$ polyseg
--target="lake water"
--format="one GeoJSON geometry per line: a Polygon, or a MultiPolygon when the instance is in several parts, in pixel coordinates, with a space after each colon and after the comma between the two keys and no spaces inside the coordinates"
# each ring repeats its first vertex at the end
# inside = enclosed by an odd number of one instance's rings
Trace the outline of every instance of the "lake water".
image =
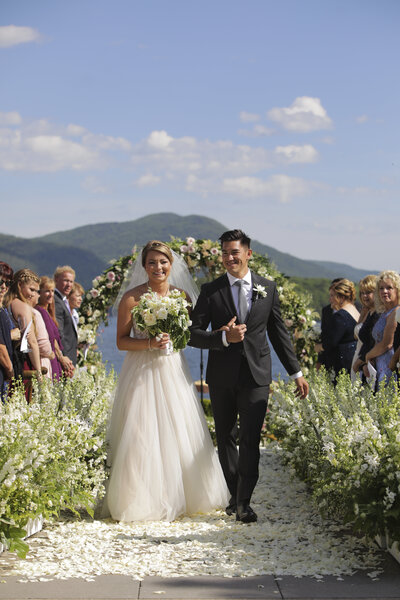
{"type": "MultiPolygon", "coordinates": [[[[119,373],[125,356],[125,352],[119,351],[116,346],[116,317],[111,317],[108,326],[101,325],[98,332],[98,347],[102,354],[104,361],[113,366],[115,371],[119,373]]],[[[200,379],[200,350],[196,348],[188,347],[183,351],[188,362],[192,376],[195,381],[200,379]]],[[[279,374],[285,378],[286,372],[273,349],[271,347],[272,369],[272,375],[275,380],[279,374]]],[[[204,379],[205,377],[207,358],[207,351],[203,351],[204,371],[204,379]]]]}

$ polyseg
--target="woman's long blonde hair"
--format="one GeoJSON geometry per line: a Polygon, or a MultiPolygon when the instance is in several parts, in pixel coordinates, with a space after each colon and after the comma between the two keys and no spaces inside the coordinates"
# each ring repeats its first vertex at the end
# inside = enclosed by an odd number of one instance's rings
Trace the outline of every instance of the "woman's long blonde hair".
{"type": "Polygon", "coordinates": [[[40,279],[38,275],[29,269],[25,268],[26,269],[21,269],[15,273],[13,278],[9,289],[6,294],[4,301],[4,304],[7,308],[14,299],[18,299],[28,304],[29,304],[26,298],[22,295],[21,290],[21,284],[28,283],[32,281],[38,284],[40,283],[40,279]]]}

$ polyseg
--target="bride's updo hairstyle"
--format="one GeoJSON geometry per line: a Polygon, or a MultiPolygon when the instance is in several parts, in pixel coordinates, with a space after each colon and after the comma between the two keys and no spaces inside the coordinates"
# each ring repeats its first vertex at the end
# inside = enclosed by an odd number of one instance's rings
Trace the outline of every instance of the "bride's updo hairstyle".
{"type": "Polygon", "coordinates": [[[145,267],[147,256],[149,252],[154,251],[159,252],[165,255],[168,259],[172,265],[174,259],[170,248],[163,242],[156,240],[152,240],[147,243],[144,247],[142,251],[142,266],[145,267]]]}

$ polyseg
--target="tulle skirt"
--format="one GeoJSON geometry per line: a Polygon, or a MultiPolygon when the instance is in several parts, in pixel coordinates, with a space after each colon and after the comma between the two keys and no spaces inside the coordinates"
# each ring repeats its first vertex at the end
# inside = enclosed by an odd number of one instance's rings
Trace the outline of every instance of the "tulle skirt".
{"type": "Polygon", "coordinates": [[[171,521],[180,515],[207,511],[225,506],[228,498],[228,492],[216,452],[208,430],[202,408],[185,359],[182,353],[165,354],[161,351],[136,351],[127,353],[120,375],[113,409],[109,434],[110,444],[111,474],[106,497],[109,512],[114,519],[122,521],[159,520],[171,521]]]}

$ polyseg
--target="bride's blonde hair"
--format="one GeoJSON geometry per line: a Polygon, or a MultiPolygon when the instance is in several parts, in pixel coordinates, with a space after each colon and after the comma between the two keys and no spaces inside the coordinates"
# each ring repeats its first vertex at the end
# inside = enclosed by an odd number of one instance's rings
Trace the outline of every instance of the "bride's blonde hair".
{"type": "Polygon", "coordinates": [[[145,267],[147,256],[150,251],[154,251],[159,252],[165,255],[169,260],[172,265],[174,259],[171,250],[168,245],[163,242],[156,240],[151,240],[145,245],[142,251],[142,266],[145,267]]]}

